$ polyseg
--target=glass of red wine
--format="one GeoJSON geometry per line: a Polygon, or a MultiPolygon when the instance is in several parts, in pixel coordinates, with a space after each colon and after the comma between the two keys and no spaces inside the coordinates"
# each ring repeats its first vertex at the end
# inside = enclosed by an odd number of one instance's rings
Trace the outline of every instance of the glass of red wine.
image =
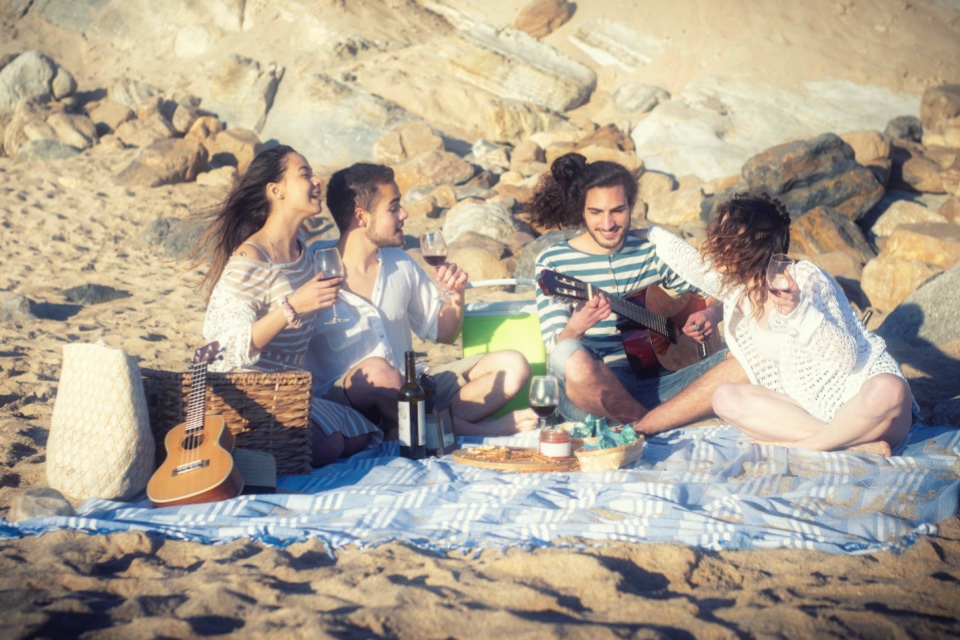
{"type": "MultiPolygon", "coordinates": [[[[339,252],[336,247],[327,247],[315,251],[313,255],[314,269],[315,275],[322,280],[330,279],[343,276],[343,267],[339,252]]],[[[336,300],[332,306],[333,315],[324,324],[335,324],[349,321],[348,319],[339,317],[337,311],[337,303],[336,300]]]]}
{"type": "Polygon", "coordinates": [[[529,391],[529,402],[532,409],[539,417],[538,424],[538,428],[542,428],[546,426],[546,419],[555,412],[559,402],[559,386],[557,378],[553,376],[535,376],[531,379],[529,391]]]}
{"type": "MultiPolygon", "coordinates": [[[[425,262],[436,270],[446,262],[448,251],[447,245],[440,230],[426,231],[421,234],[420,241],[421,253],[425,262]]],[[[439,289],[443,295],[449,296],[454,294],[440,286],[439,289]]]]}
{"type": "MultiPolygon", "coordinates": [[[[795,283],[795,268],[796,260],[784,254],[773,254],[767,268],[766,281],[768,291],[772,296],[779,297],[789,294],[791,283],[795,283]]],[[[788,329],[781,322],[768,322],[767,327],[770,331],[781,333],[788,329]]]]}

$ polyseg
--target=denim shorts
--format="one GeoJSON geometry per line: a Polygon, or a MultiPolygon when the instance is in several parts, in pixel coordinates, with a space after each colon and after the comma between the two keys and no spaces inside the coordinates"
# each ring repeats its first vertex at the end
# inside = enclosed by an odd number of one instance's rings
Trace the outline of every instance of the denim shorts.
{"type": "MultiPolygon", "coordinates": [[[[704,373],[725,359],[728,351],[723,349],[698,362],[675,372],[664,371],[659,377],[643,378],[636,376],[626,360],[609,367],[611,371],[631,395],[646,409],[651,409],[670,399],[704,373]]],[[[568,339],[557,344],[550,354],[547,365],[548,374],[556,377],[559,381],[561,396],[558,410],[565,420],[576,421],[583,421],[588,415],[569,401],[565,389],[565,366],[568,359],[578,350],[585,350],[594,360],[602,360],[598,353],[578,340],[568,339]]]]}

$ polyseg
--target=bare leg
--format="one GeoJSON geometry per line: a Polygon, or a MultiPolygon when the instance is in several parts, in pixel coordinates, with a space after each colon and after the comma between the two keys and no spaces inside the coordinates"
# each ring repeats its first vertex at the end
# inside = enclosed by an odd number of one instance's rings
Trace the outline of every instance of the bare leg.
{"type": "Polygon", "coordinates": [[[344,451],[344,438],[342,433],[336,433],[329,435],[325,434],[317,425],[311,425],[312,451],[312,455],[311,466],[315,468],[323,467],[335,461],[340,458],[344,451]]]}
{"type": "Polygon", "coordinates": [[[634,428],[639,434],[654,435],[710,417],[714,415],[712,400],[714,390],[724,383],[748,383],[749,379],[741,365],[732,357],[728,356],[725,360],[707,371],[674,397],[648,412],[637,422],[632,423],[634,428]]]}
{"type": "Polygon", "coordinates": [[[905,380],[890,374],[880,374],[867,380],[856,395],[843,405],[831,421],[822,428],[800,438],[791,438],[785,442],[775,441],[769,444],[824,451],[849,448],[856,448],[889,455],[891,448],[899,444],[906,437],[912,422],[912,394],[905,380]]]}
{"type": "Polygon", "coordinates": [[[714,410],[721,419],[735,426],[752,438],[764,441],[794,441],[814,434],[822,430],[826,423],[813,417],[791,398],[787,396],[754,384],[746,383],[725,383],[718,386],[713,393],[712,404],[714,410]]]}
{"type": "Polygon", "coordinates": [[[480,435],[484,436],[507,435],[535,428],[536,416],[530,409],[515,411],[496,419],[486,419],[501,408],[521,390],[530,377],[529,365],[523,355],[513,350],[491,353],[482,357],[472,369],[465,374],[466,382],[451,399],[456,434],[465,435],[480,435]]]}
{"type": "Polygon", "coordinates": [[[589,414],[607,416],[624,423],[637,421],[647,413],[646,409],[636,401],[604,363],[593,358],[585,350],[577,350],[571,354],[564,365],[565,387],[567,398],[578,408],[589,414]]]}
{"type": "Polygon", "coordinates": [[[379,425],[388,440],[397,438],[397,394],[403,383],[403,376],[383,358],[368,358],[357,365],[348,373],[345,379],[344,391],[351,405],[372,422],[379,425]]]}

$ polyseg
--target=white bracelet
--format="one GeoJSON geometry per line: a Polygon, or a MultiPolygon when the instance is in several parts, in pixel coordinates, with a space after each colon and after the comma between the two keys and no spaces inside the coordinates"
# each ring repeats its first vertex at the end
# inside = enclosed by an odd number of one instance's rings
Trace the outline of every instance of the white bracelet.
{"type": "Polygon", "coordinates": [[[287,321],[288,325],[294,328],[300,328],[302,325],[302,320],[300,316],[292,306],[288,300],[287,296],[283,296],[280,301],[280,307],[287,321]]]}

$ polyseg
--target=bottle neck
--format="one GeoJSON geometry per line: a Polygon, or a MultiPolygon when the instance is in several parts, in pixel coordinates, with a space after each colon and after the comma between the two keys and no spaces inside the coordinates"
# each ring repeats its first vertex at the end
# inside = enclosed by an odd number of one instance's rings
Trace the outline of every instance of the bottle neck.
{"type": "Polygon", "coordinates": [[[414,352],[407,351],[405,354],[406,383],[412,383],[416,382],[416,365],[414,352]]]}

